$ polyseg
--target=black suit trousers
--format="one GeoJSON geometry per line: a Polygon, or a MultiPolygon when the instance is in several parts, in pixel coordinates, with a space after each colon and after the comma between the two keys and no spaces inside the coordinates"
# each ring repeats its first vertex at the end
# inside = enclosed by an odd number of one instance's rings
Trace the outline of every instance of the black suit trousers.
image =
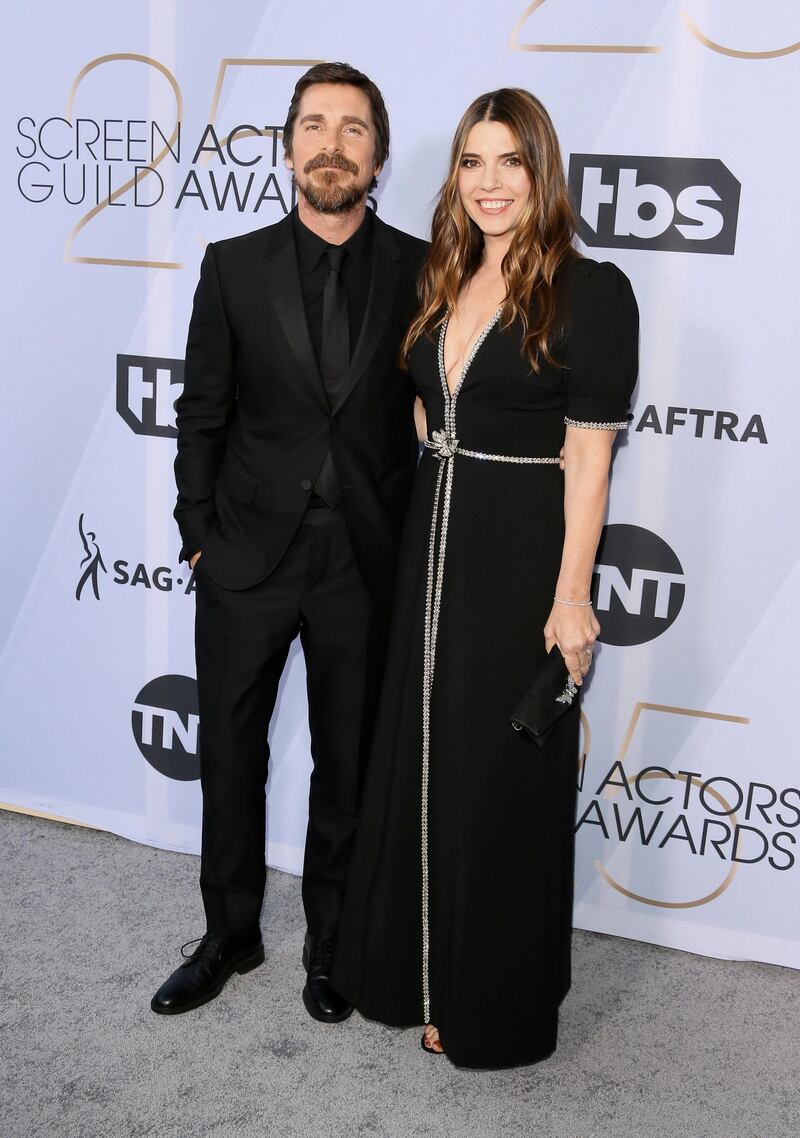
{"type": "Polygon", "coordinates": [[[308,927],[316,935],[336,930],[350,849],[356,823],[360,784],[373,722],[386,643],[387,619],[368,596],[357,567],[341,512],[311,510],[273,574],[254,587],[239,591],[225,589],[204,573],[202,555],[196,569],[196,649],[199,696],[203,821],[200,883],[209,931],[245,938],[258,933],[265,883],[265,789],[269,759],[268,730],[290,644],[299,633],[305,658],[313,769],[311,778],[302,893],[308,927]]]}

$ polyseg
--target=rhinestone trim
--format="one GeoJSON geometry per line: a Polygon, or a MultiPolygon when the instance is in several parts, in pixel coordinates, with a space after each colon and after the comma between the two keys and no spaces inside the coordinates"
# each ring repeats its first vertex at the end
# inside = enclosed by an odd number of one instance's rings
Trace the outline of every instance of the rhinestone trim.
{"type": "Polygon", "coordinates": [[[555,702],[560,703],[565,703],[570,706],[578,691],[577,686],[571,675],[569,677],[566,686],[560,695],[556,698],[555,702]]]}
{"type": "Polygon", "coordinates": [[[430,947],[429,906],[429,862],[428,811],[430,756],[430,715],[437,635],[445,564],[446,544],[454,471],[453,459],[457,450],[457,439],[455,433],[455,412],[457,399],[471,364],[478,350],[500,317],[499,308],[477,339],[463,365],[460,377],[454,391],[450,392],[444,364],[444,346],[449,314],[444,319],[440,329],[438,349],[438,370],[444,398],[444,431],[432,432],[432,444],[440,460],[434,497],[428,555],[423,656],[421,817],[422,937],[422,986],[424,1023],[430,1023],[429,951],[430,947]]]}
{"type": "Polygon", "coordinates": [[[480,460],[516,464],[559,464],[561,460],[557,457],[531,457],[500,455],[491,453],[480,452],[464,449],[458,446],[458,440],[446,435],[440,431],[433,431],[431,440],[424,440],[424,446],[433,450],[438,458],[443,459],[452,458],[455,454],[480,460]]]}
{"type": "Polygon", "coordinates": [[[627,429],[629,425],[628,420],[613,421],[611,422],[584,421],[578,420],[565,416],[564,421],[567,426],[589,429],[602,430],[620,430],[627,429]]]}

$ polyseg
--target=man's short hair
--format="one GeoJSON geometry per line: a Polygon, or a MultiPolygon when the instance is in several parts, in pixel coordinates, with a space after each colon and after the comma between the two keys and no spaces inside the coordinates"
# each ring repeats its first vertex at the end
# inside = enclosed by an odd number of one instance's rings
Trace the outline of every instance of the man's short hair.
{"type": "Polygon", "coordinates": [[[375,128],[375,164],[382,167],[388,158],[390,137],[388,114],[380,91],[373,81],[349,64],[337,62],[315,64],[299,79],[295,87],[283,131],[283,143],[286,152],[291,158],[293,135],[302,96],[309,87],[319,84],[338,84],[356,87],[367,95],[375,128]]]}

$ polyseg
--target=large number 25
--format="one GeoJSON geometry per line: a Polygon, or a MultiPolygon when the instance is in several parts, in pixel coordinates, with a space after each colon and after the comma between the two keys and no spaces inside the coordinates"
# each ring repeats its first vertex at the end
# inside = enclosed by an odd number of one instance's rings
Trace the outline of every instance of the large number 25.
{"type": "MultiPolygon", "coordinates": [[[[531,16],[544,5],[545,0],[534,0],[525,9],[513,29],[509,45],[511,50],[537,52],[653,54],[660,52],[661,48],[657,46],[626,44],[563,44],[521,43],[519,38],[522,28],[531,16]]],[[[800,41],[777,49],[764,51],[749,51],[731,48],[716,42],[705,36],[687,13],[683,11],[682,18],[685,27],[703,46],[718,53],[729,57],[756,60],[777,58],[800,50],[800,41]]]]}
{"type": "MultiPolygon", "coordinates": [[[[171,71],[158,61],[150,57],[132,53],[117,53],[98,57],[84,66],[74,80],[69,96],[66,115],[71,116],[78,89],[87,75],[98,68],[121,61],[135,62],[153,68],[164,76],[172,89],[175,100],[175,121],[167,144],[140,173],[139,180],[144,178],[162,162],[178,137],[179,124],[183,117],[183,102],[180,86],[171,71]]],[[[104,210],[133,187],[135,181],[131,178],[86,213],[68,235],[63,258],[70,263],[98,264],[140,268],[180,269],[184,266],[179,262],[74,255],[72,249],[76,236],[104,210]]],[[[321,60],[223,59],[220,63],[208,120],[214,126],[221,97],[223,84],[231,68],[240,66],[257,67],[289,66],[307,68],[321,60]]],[[[268,134],[270,128],[258,133],[268,134]]]]}

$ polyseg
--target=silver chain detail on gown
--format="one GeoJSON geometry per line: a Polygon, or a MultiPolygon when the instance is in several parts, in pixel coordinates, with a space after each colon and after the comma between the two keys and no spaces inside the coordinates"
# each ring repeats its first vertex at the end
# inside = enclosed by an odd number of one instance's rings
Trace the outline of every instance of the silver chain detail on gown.
{"type": "Polygon", "coordinates": [[[568,426],[585,429],[606,430],[611,430],[615,431],[628,429],[629,423],[627,419],[615,421],[586,421],[565,417],[563,422],[568,426]]]}
{"type": "Polygon", "coordinates": [[[438,366],[444,401],[444,429],[434,431],[424,445],[433,451],[440,461],[434,496],[428,555],[423,651],[421,833],[422,905],[422,981],[424,1022],[429,1024],[431,1011],[430,1003],[429,846],[428,806],[429,800],[431,702],[451,500],[456,455],[482,460],[520,464],[559,464],[559,457],[522,457],[492,454],[459,448],[456,432],[456,403],[468,371],[479,349],[499,319],[501,312],[499,307],[475,342],[463,365],[457,385],[451,395],[447,380],[444,361],[444,345],[449,316],[441,324],[438,347],[438,366]]]}

